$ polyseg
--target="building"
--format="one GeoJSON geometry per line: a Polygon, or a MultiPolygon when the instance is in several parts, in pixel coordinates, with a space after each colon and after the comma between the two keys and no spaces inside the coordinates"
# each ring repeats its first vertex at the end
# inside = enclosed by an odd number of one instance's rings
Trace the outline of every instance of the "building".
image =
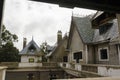
{"type": "Polygon", "coordinates": [[[43,61],[42,60],[42,54],[39,52],[41,51],[39,47],[35,42],[33,39],[26,45],[26,38],[24,38],[23,44],[23,48],[21,52],[19,54],[21,57],[21,63],[35,63],[43,61]]]}
{"type": "MultiPolygon", "coordinates": [[[[93,20],[97,18],[97,17],[102,15],[104,13],[102,12],[97,12],[91,19],[90,16],[84,17],[72,17],[72,19],[70,31],[67,47],[68,51],[69,49],[69,55],[68,53],[69,58],[69,62],[73,63],[90,64],[101,64],[118,65],[120,63],[119,50],[119,40],[118,23],[116,18],[113,18],[109,20],[105,21],[105,23],[100,25],[95,29],[96,28],[92,28],[91,20],[93,20]]],[[[103,17],[105,18],[104,15],[103,17]]]]}
{"type": "Polygon", "coordinates": [[[62,37],[62,33],[63,32],[59,31],[57,33],[57,41],[55,45],[54,46],[54,47],[50,53],[46,55],[46,56],[48,60],[48,62],[67,62],[68,61],[66,48],[67,44],[68,37],[66,33],[64,37],[62,37]]]}
{"type": "Polygon", "coordinates": [[[96,29],[94,26],[94,31],[93,44],[92,42],[93,46],[93,51],[91,52],[94,52],[94,56],[93,57],[91,56],[94,60],[94,62],[92,63],[98,64],[102,64],[115,65],[119,65],[120,63],[120,59],[119,55],[120,55],[119,51],[120,53],[119,48],[119,35],[118,22],[116,17],[115,14],[103,12],[98,11],[94,16],[92,19],[95,23],[95,20],[97,23],[97,21],[99,22],[100,21],[102,23],[98,23],[96,26],[96,29]],[[99,17],[99,20],[98,19],[99,17]]]}
{"type": "Polygon", "coordinates": [[[91,45],[94,34],[94,30],[91,28],[91,24],[90,19],[89,17],[83,17],[85,18],[81,17],[82,18],[78,17],[72,17],[71,25],[70,30],[68,41],[67,48],[69,51],[69,55],[68,53],[69,58],[68,58],[71,63],[77,63],[75,62],[80,63],[86,63],[84,64],[88,63],[88,45],[91,45]]]}

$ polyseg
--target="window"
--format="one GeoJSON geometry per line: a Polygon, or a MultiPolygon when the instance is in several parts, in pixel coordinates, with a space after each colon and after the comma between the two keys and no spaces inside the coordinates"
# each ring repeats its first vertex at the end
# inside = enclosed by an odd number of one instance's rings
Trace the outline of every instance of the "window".
{"type": "Polygon", "coordinates": [[[73,57],[74,55],[74,59],[82,59],[82,52],[81,51],[79,52],[74,53],[73,57]]]}
{"type": "Polygon", "coordinates": [[[33,44],[28,48],[30,52],[34,52],[36,49],[34,45],[33,44]]]}
{"type": "Polygon", "coordinates": [[[82,52],[77,52],[75,53],[74,53],[73,57],[74,55],[74,59],[82,59],[82,52]]]}
{"type": "Polygon", "coordinates": [[[100,60],[108,60],[108,49],[106,48],[102,49],[99,50],[100,55],[99,59],[100,57],[100,60]]]}
{"type": "Polygon", "coordinates": [[[68,62],[68,57],[66,56],[63,57],[63,62],[68,62]]]}
{"type": "Polygon", "coordinates": [[[101,26],[99,26],[99,34],[101,35],[107,32],[108,30],[109,29],[110,29],[113,24],[114,23],[107,23],[101,26]]]}
{"type": "Polygon", "coordinates": [[[34,62],[34,58],[29,58],[29,62],[32,63],[34,62]]]}
{"type": "Polygon", "coordinates": [[[82,59],[82,52],[81,51],[79,52],[74,53],[74,55],[73,56],[76,61],[76,63],[79,63],[79,60],[82,59]]]}

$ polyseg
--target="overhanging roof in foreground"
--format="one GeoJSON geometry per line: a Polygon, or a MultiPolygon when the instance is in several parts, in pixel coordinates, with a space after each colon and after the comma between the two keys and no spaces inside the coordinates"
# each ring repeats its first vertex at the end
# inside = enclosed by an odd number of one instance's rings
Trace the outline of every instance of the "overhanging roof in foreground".
{"type": "Polygon", "coordinates": [[[102,11],[113,12],[120,13],[120,0],[33,0],[31,1],[36,1],[49,3],[58,4],[62,7],[66,7],[71,8],[78,7],[92,9],[102,11]]]}

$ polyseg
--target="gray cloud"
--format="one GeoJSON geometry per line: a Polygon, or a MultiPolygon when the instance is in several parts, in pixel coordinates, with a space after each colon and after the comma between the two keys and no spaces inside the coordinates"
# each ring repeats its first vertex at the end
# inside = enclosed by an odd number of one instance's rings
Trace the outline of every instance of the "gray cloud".
{"type": "Polygon", "coordinates": [[[56,41],[56,34],[58,30],[61,30],[63,33],[64,34],[69,31],[70,24],[71,20],[72,11],[71,9],[63,8],[59,8],[58,5],[53,5],[44,3],[28,1],[29,0],[6,0],[5,5],[4,17],[3,22],[11,32],[17,34],[19,37],[19,42],[14,44],[21,50],[22,48],[22,43],[23,37],[26,37],[28,42],[31,40],[32,36],[34,36],[34,40],[40,45],[42,42],[46,40],[48,43],[49,44],[53,45],[56,41]]]}

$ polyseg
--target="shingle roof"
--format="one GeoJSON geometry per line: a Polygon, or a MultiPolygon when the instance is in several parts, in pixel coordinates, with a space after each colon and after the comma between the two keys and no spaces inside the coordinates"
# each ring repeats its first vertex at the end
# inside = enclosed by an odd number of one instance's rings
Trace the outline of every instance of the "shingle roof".
{"type": "Polygon", "coordinates": [[[20,55],[25,54],[35,54],[40,52],[40,49],[38,45],[36,44],[34,40],[31,40],[25,48],[19,53],[20,55]],[[34,53],[33,51],[33,53],[28,51],[30,46],[33,45],[34,45],[35,49],[36,49],[34,53]]]}
{"type": "Polygon", "coordinates": [[[107,31],[106,33],[100,35],[99,30],[100,29],[95,29],[94,34],[95,34],[93,39],[93,43],[94,42],[104,41],[109,39],[110,40],[117,38],[119,34],[118,31],[118,26],[117,19],[113,19],[111,22],[114,24],[112,25],[111,26],[107,31]]]}
{"type": "Polygon", "coordinates": [[[73,17],[73,20],[75,24],[82,39],[84,43],[91,43],[93,39],[94,33],[94,29],[92,29],[91,24],[90,18],[88,17],[73,17]]]}

